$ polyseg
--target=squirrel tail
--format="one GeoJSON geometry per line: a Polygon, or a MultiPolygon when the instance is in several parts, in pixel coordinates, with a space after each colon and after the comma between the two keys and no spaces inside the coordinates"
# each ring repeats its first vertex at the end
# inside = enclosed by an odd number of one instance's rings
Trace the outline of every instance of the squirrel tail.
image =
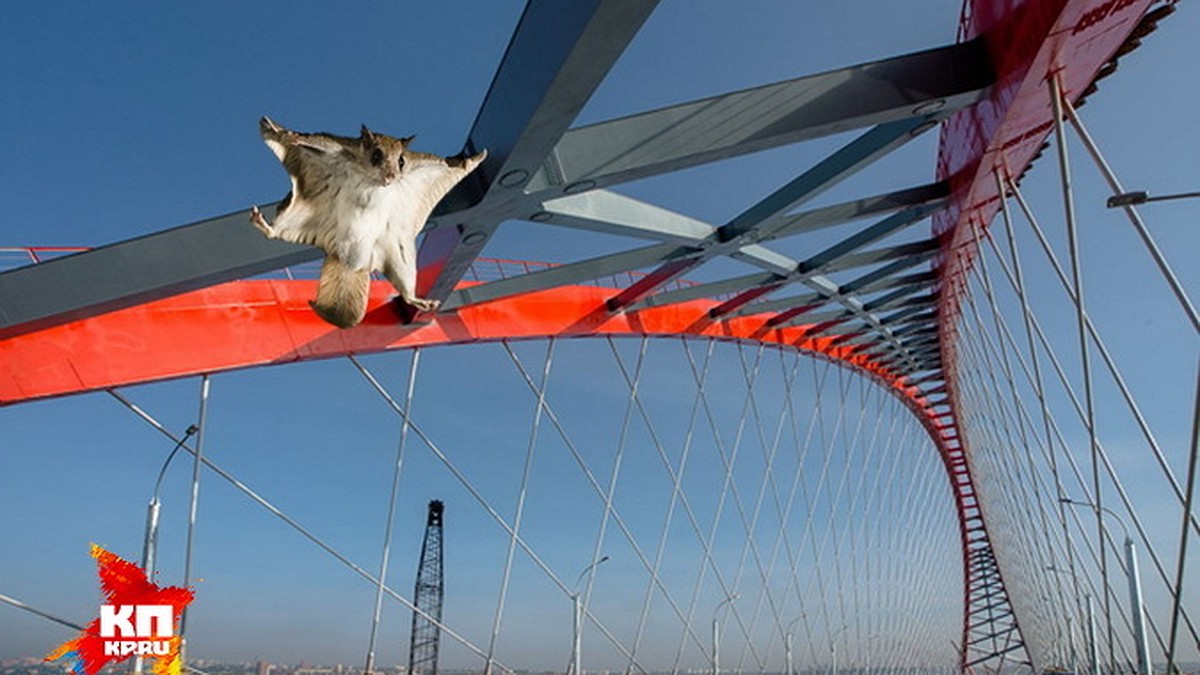
{"type": "Polygon", "coordinates": [[[332,255],[327,255],[321,269],[316,300],[309,302],[316,314],[326,321],[340,328],[347,328],[357,325],[365,315],[369,296],[370,276],[370,269],[354,270],[332,255]]]}

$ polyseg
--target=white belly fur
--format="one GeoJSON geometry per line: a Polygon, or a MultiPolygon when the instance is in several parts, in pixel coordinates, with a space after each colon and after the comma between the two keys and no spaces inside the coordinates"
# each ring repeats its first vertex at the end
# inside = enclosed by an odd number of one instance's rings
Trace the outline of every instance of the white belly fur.
{"type": "Polygon", "coordinates": [[[333,185],[340,185],[340,189],[331,187],[316,200],[308,200],[298,197],[294,179],[292,203],[276,218],[274,225],[278,239],[318,246],[353,269],[380,269],[382,264],[382,240],[387,232],[387,224],[396,207],[396,191],[347,176],[334,178],[333,185]],[[328,194],[336,189],[336,195],[328,194]]]}

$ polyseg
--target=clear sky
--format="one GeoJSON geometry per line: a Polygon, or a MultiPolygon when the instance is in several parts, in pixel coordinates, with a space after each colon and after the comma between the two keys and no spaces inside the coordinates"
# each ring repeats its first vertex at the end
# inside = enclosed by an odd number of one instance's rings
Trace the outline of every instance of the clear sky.
{"type": "MultiPolygon", "coordinates": [[[[417,134],[417,150],[451,155],[460,149],[521,11],[521,1],[449,3],[210,2],[206,3],[8,2],[0,33],[0,246],[97,246],[273,201],[287,191],[286,175],[259,138],[256,119],[265,114],[292,128],[353,135],[362,123],[394,136],[417,134]]],[[[0,591],[81,623],[96,604],[88,542],[102,543],[131,558],[139,554],[143,506],[169,443],[103,393],[0,409],[0,591]]],[[[953,42],[960,1],[811,3],[665,0],[582,113],[581,124],[953,42]]],[[[223,466],[299,514],[301,520],[371,570],[377,565],[389,456],[396,443],[397,421],[349,365],[340,360],[230,374],[215,379],[212,444],[223,466]]],[[[202,492],[197,571],[203,658],[360,662],[372,590],[223,484],[207,478],[202,492]],[[327,604],[331,609],[319,623],[311,617],[327,604]]],[[[1186,3],[1112,76],[1081,112],[1127,183],[1159,194],[1200,189],[1197,52],[1200,17],[1186,3]]],[[[1183,471],[1195,336],[1159,321],[1167,301],[1147,299],[1129,277],[1147,274],[1130,239],[1095,244],[1096,302],[1096,312],[1128,346],[1158,342],[1165,359],[1134,355],[1133,385],[1164,434],[1177,474],[1183,471]]],[[[841,136],[622,187],[623,191],[713,223],[722,223],[846,140],[841,136]]],[[[456,424],[504,435],[511,392],[526,393],[502,347],[422,355],[434,373],[425,420],[443,430],[439,444],[483,443],[487,436],[455,435],[456,424]]],[[[513,223],[505,225],[484,255],[533,260],[570,260],[610,245],[598,239],[513,223]]],[[[933,180],[932,134],[825,196],[822,204],[933,180]]],[[[592,383],[588,392],[564,384],[586,430],[589,397],[619,405],[624,395],[605,345],[563,348],[566,371],[592,383]]],[[[1187,286],[1197,288],[1195,201],[1158,205],[1145,213],[1187,286]]],[[[0,605],[0,658],[39,655],[69,635],[31,616],[0,605]]],[[[195,420],[197,381],[189,380],[136,388],[128,394],[177,434],[195,420]]],[[[174,584],[181,574],[187,473],[180,461],[168,476],[162,570],[174,584]]],[[[403,492],[397,536],[396,588],[408,589],[424,502],[443,482],[403,492]]],[[[550,648],[533,641],[508,653],[537,667],[559,668],[566,659],[565,641],[550,648]]],[[[1051,218],[1055,178],[1049,152],[1025,182],[1051,218]]],[[[516,462],[491,461],[475,466],[474,479],[512,490],[516,462]]],[[[407,355],[367,358],[400,394],[407,355]]],[[[568,615],[557,597],[525,608],[559,632],[568,615]]],[[[571,542],[569,498],[542,511],[563,516],[543,531],[571,542]]],[[[551,565],[566,578],[586,564],[593,551],[584,545],[551,565]]],[[[386,664],[400,662],[396,634],[408,615],[393,608],[386,664]]],[[[1089,204],[1102,203],[1104,189],[1091,173],[1079,181],[1089,204]]],[[[494,531],[475,542],[491,556],[503,542],[494,531]]],[[[520,346],[533,371],[541,367],[540,345],[520,346]]],[[[1120,228],[1122,221],[1095,208],[1095,227],[1120,228]]],[[[1143,455],[1122,457],[1136,488],[1143,455]]],[[[1165,539],[1178,528],[1173,516],[1155,525],[1165,539]]],[[[679,374],[678,353],[661,368],[662,378],[679,374]]],[[[465,608],[491,617],[491,601],[465,608]]],[[[591,423],[611,432],[621,416],[591,423]]],[[[405,470],[418,477],[423,459],[405,470]]]]}

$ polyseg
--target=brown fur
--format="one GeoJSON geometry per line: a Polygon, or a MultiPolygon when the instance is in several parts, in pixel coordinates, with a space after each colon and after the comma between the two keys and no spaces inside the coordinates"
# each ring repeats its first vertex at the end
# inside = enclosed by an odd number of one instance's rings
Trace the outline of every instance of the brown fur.
{"type": "Polygon", "coordinates": [[[372,271],[381,271],[399,293],[402,300],[419,312],[435,312],[440,302],[417,296],[416,238],[433,209],[443,196],[486,158],[486,150],[468,157],[465,153],[449,158],[408,150],[414,137],[396,138],[362,128],[358,139],[323,133],[302,133],[290,130],[265,117],[260,120],[260,135],[291,176],[293,190],[277,210],[274,224],[268,223],[257,207],[251,210],[251,223],[267,237],[317,246],[326,252],[316,300],[309,304],[324,320],[343,328],[354,326],[365,316],[372,271]]]}
{"type": "Polygon", "coordinates": [[[345,265],[336,257],[326,256],[321,269],[316,299],[310,302],[312,309],[324,320],[340,328],[348,328],[358,324],[365,316],[369,294],[370,278],[370,270],[354,270],[345,265]]]}

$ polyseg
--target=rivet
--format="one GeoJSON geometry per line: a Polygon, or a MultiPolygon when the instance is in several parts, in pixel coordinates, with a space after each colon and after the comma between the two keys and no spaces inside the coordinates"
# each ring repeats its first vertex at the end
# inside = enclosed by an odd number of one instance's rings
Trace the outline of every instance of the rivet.
{"type": "Polygon", "coordinates": [[[528,219],[534,222],[547,222],[554,218],[552,214],[546,211],[540,211],[531,215],[528,219]]]}
{"type": "Polygon", "coordinates": [[[516,187],[524,184],[529,179],[529,173],[522,169],[515,169],[504,174],[499,180],[499,184],[504,187],[516,187]]]}
{"type": "Polygon", "coordinates": [[[937,126],[937,121],[929,120],[912,129],[909,133],[910,137],[916,137],[937,126]]]}
{"type": "Polygon", "coordinates": [[[913,109],[912,114],[917,115],[924,115],[936,112],[945,107],[946,103],[946,99],[942,98],[931,101],[922,104],[913,109]]]}
{"type": "Polygon", "coordinates": [[[588,179],[567,185],[562,191],[566,194],[575,194],[593,189],[596,185],[596,181],[588,179]]]}
{"type": "Polygon", "coordinates": [[[487,234],[479,231],[469,232],[462,240],[462,243],[466,245],[472,245],[480,243],[487,238],[487,234]]]}

